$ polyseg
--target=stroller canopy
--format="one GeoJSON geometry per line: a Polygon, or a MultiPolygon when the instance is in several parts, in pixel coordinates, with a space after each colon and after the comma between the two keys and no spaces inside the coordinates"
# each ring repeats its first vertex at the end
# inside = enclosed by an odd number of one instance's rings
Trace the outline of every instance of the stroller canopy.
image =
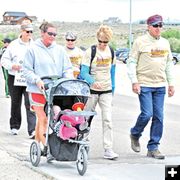
{"type": "Polygon", "coordinates": [[[47,91],[46,90],[48,97],[48,101],[51,102],[52,102],[54,96],[81,96],[88,97],[90,94],[90,89],[89,85],[86,81],[75,79],[70,79],[62,78],[57,80],[56,80],[49,83],[49,87],[47,91]]]}
{"type": "Polygon", "coordinates": [[[69,96],[67,95],[72,96],[88,96],[90,95],[90,91],[88,83],[84,81],[76,79],[61,79],[55,82],[53,87],[51,91],[52,91],[53,95],[61,95],[65,96],[63,95],[69,96]]]}

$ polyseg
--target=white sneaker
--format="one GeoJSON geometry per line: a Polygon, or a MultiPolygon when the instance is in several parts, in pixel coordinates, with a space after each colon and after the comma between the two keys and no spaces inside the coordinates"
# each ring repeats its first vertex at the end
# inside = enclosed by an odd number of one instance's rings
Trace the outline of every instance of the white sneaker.
{"type": "Polygon", "coordinates": [[[111,149],[106,149],[104,153],[104,158],[107,159],[113,160],[119,157],[120,156],[111,149]]]}
{"type": "Polygon", "coordinates": [[[18,135],[19,130],[18,130],[14,128],[13,127],[10,131],[12,135],[18,135]]]}

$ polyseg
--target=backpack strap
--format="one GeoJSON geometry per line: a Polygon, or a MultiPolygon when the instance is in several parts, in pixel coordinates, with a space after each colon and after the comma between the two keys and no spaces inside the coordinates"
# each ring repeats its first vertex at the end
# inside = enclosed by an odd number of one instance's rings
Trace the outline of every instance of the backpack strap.
{"type": "Polygon", "coordinates": [[[91,65],[93,60],[96,54],[96,45],[92,45],[91,48],[91,56],[90,67],[91,65]]]}
{"type": "MultiPolygon", "coordinates": [[[[96,54],[96,47],[97,49],[96,45],[92,45],[91,48],[91,59],[89,68],[89,72],[91,72],[91,65],[94,58],[96,54]]],[[[113,63],[114,55],[114,51],[112,47],[110,46],[109,46],[111,53],[111,60],[112,58],[111,65],[113,63]]]]}
{"type": "Polygon", "coordinates": [[[94,58],[96,54],[96,45],[92,45],[91,48],[91,57],[89,69],[89,74],[91,74],[91,65],[94,58]]]}
{"type": "Polygon", "coordinates": [[[112,47],[110,46],[109,46],[111,53],[111,57],[112,61],[111,64],[113,64],[114,55],[114,51],[112,47]]]}

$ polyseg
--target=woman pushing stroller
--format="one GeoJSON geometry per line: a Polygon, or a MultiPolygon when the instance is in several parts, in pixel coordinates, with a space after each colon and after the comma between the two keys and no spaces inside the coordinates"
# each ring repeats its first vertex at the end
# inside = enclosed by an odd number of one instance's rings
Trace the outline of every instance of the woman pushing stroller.
{"type": "Polygon", "coordinates": [[[24,75],[27,81],[27,90],[29,94],[31,106],[37,117],[37,121],[35,133],[35,140],[40,143],[41,142],[45,147],[46,141],[44,134],[46,133],[47,123],[47,118],[46,114],[44,110],[44,106],[46,102],[46,100],[43,94],[45,88],[44,83],[41,79],[41,77],[48,76],[53,76],[55,75],[59,77],[69,78],[73,78],[72,65],[68,56],[63,47],[57,45],[55,41],[57,34],[57,28],[52,24],[47,22],[43,22],[39,28],[41,32],[41,38],[37,39],[27,52],[25,56],[24,63],[24,75]]]}

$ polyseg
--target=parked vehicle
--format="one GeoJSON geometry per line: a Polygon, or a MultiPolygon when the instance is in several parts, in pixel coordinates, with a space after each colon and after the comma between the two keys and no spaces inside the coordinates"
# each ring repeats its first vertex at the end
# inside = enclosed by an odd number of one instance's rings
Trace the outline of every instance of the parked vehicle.
{"type": "Polygon", "coordinates": [[[173,61],[174,65],[178,63],[179,61],[180,63],[180,53],[178,53],[172,52],[173,57],[173,61]]]}
{"type": "Polygon", "coordinates": [[[118,48],[118,50],[117,48],[115,52],[116,58],[116,59],[121,61],[126,64],[128,62],[126,62],[129,56],[129,50],[130,52],[129,48],[118,48]]]}

